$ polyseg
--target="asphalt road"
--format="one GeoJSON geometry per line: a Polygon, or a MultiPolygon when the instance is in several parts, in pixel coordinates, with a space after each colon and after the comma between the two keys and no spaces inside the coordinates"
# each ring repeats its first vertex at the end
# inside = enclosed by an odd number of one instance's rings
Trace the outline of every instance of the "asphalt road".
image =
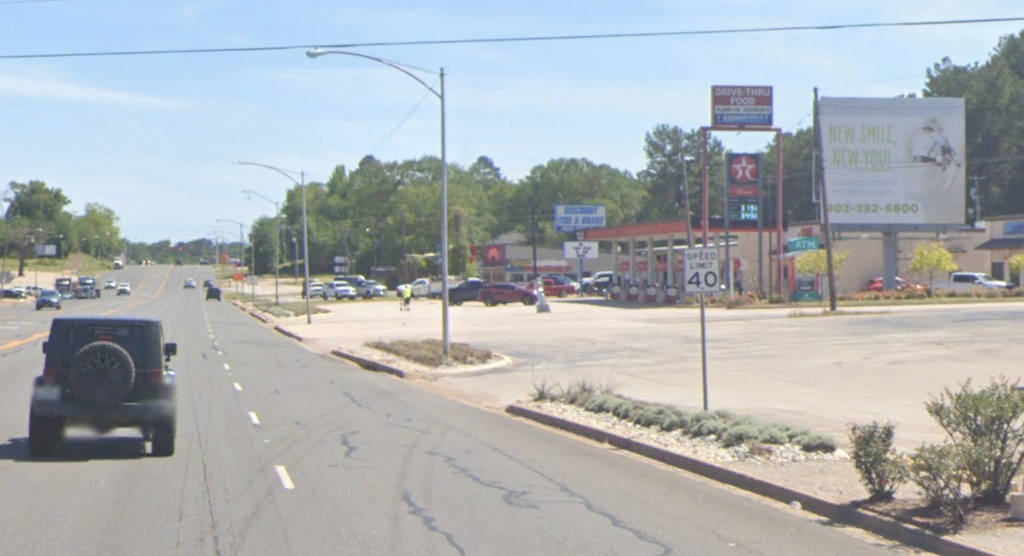
{"type": "Polygon", "coordinates": [[[41,340],[54,311],[36,311],[29,303],[0,307],[0,488],[0,532],[5,554],[105,554],[196,555],[457,554],[615,554],[787,555],[892,554],[893,548],[820,523],[806,515],[695,479],[688,475],[453,400],[387,376],[363,371],[314,353],[273,332],[226,303],[202,300],[202,290],[182,290],[183,277],[207,278],[205,267],[129,267],[116,275],[133,284],[133,295],[68,302],[61,314],[151,315],[164,319],[167,340],[178,342],[179,406],[177,452],[173,458],[148,458],[138,434],[126,429],[98,439],[83,433],[71,435],[52,459],[32,460],[26,444],[30,383],[42,365],[41,340]]]}

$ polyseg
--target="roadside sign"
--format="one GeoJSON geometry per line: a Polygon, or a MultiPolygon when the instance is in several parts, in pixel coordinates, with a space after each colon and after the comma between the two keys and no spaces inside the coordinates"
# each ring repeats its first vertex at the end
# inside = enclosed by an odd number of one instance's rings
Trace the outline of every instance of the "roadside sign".
{"type": "Polygon", "coordinates": [[[599,242],[589,242],[578,241],[574,242],[564,242],[563,247],[563,256],[567,259],[598,259],[599,255],[598,248],[599,242]]]}
{"type": "Polygon", "coordinates": [[[562,233],[606,226],[606,210],[604,205],[556,205],[554,213],[554,225],[556,232],[562,233]]]}
{"type": "Polygon", "coordinates": [[[254,275],[250,275],[245,278],[247,279],[246,280],[247,284],[253,285],[257,285],[258,283],[258,276],[254,275]]]}
{"type": "Polygon", "coordinates": [[[816,237],[810,236],[808,237],[800,237],[789,239],[786,246],[786,251],[790,253],[811,250],[816,250],[820,249],[820,240],[816,237]]]}
{"type": "Polygon", "coordinates": [[[743,127],[747,126],[762,127],[771,127],[773,120],[773,88],[769,86],[712,86],[712,125],[726,127],[743,127]]]}
{"type": "Polygon", "coordinates": [[[239,282],[243,280],[244,276],[242,273],[235,273],[233,277],[234,281],[239,282]]]}
{"type": "Polygon", "coordinates": [[[718,249],[712,248],[705,248],[703,249],[689,249],[684,252],[684,286],[686,294],[703,293],[714,293],[720,291],[720,282],[718,273],[719,263],[718,249]]]}

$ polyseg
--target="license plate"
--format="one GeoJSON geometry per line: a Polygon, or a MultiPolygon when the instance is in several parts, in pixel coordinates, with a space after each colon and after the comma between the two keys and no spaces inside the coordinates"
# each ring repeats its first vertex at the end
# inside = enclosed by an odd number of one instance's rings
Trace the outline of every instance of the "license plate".
{"type": "Polygon", "coordinates": [[[56,386],[41,386],[34,389],[34,399],[41,401],[59,401],[61,396],[60,388],[56,386]]]}

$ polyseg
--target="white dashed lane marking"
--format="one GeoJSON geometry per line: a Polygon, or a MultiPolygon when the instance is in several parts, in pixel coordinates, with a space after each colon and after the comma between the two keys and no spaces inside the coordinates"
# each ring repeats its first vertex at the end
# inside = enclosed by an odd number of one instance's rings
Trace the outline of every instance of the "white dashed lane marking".
{"type": "Polygon", "coordinates": [[[281,482],[283,487],[288,490],[292,490],[295,488],[294,484],[291,479],[285,466],[281,465],[275,466],[275,470],[281,482]]]}
{"type": "Polygon", "coordinates": [[[253,425],[259,425],[260,421],[256,413],[254,412],[249,412],[248,414],[251,421],[253,425]]]}
{"type": "Polygon", "coordinates": [[[237,382],[235,382],[234,384],[233,382],[234,389],[239,392],[243,391],[243,389],[241,385],[237,382]]]}
{"type": "Polygon", "coordinates": [[[230,365],[226,363],[223,364],[224,369],[228,371],[231,370],[230,365]]]}

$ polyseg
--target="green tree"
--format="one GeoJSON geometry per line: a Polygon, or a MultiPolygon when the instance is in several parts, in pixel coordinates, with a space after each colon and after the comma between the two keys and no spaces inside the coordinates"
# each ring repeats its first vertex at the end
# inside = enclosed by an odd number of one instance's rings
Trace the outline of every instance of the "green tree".
{"type": "MultiPolygon", "coordinates": [[[[686,180],[692,216],[697,217],[703,214],[702,191],[702,179],[700,163],[702,150],[701,132],[698,128],[685,131],[680,127],[667,124],[660,124],[645,135],[644,150],[647,160],[647,167],[638,175],[646,191],[637,218],[646,221],[658,221],[680,219],[686,220],[683,181],[686,180]]],[[[720,140],[713,136],[709,140],[709,211],[712,215],[721,214],[723,197],[722,186],[724,176],[723,157],[725,150],[720,140]]]]}
{"type": "Polygon", "coordinates": [[[940,272],[947,273],[955,271],[958,267],[954,260],[952,253],[947,250],[942,243],[936,242],[928,242],[920,245],[915,249],[911,265],[909,270],[913,272],[927,272],[929,279],[929,291],[931,290],[935,272],[940,272]]]}
{"type": "Polygon", "coordinates": [[[33,180],[26,183],[10,182],[8,186],[10,190],[10,200],[5,214],[9,247],[18,255],[19,263],[18,276],[24,276],[26,259],[35,255],[34,249],[37,242],[70,232],[71,215],[63,209],[71,202],[59,188],[49,188],[45,182],[33,180]]]}
{"type": "MultiPolygon", "coordinates": [[[[823,249],[805,251],[795,260],[796,270],[798,274],[824,274],[828,272],[827,257],[827,251],[823,249]]],[[[837,276],[841,274],[844,269],[849,256],[849,252],[841,250],[834,250],[833,255],[833,262],[834,270],[837,276]]]]}
{"type": "Polygon", "coordinates": [[[968,170],[972,175],[985,175],[987,179],[980,196],[981,215],[1013,214],[1024,212],[1024,165],[1012,163],[1024,156],[1024,128],[1019,123],[1024,120],[1024,31],[1018,34],[1003,36],[987,61],[982,64],[955,65],[949,58],[944,58],[927,71],[924,95],[940,97],[964,97],[966,106],[966,153],[970,154],[968,170]]]}
{"type": "MultiPolygon", "coordinates": [[[[785,218],[792,222],[811,221],[817,222],[819,218],[819,205],[812,200],[812,188],[814,140],[812,128],[805,128],[782,134],[783,162],[783,189],[785,218]]],[[[762,161],[762,183],[766,199],[763,211],[775,217],[774,200],[776,195],[777,179],[776,143],[774,139],[766,145],[762,161]]]]}
{"type": "Polygon", "coordinates": [[[1017,253],[1009,258],[1008,263],[1012,279],[1020,286],[1019,280],[1023,272],[1024,274],[1024,253],[1017,253]]]}

